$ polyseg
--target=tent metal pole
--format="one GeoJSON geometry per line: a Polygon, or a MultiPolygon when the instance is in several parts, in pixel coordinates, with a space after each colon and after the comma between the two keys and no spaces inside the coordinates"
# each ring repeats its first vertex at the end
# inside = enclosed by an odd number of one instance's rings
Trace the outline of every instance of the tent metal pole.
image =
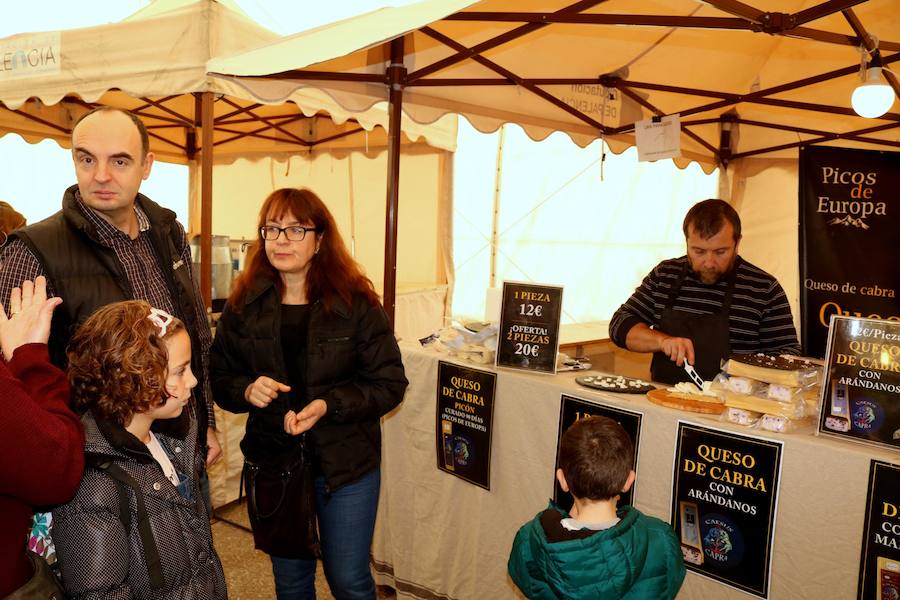
{"type": "Polygon", "coordinates": [[[386,219],[383,296],[384,308],[391,324],[394,324],[396,297],[396,272],[399,193],[399,178],[402,105],[403,86],[405,82],[407,70],[404,65],[404,39],[401,37],[390,41],[390,65],[387,70],[387,79],[389,91],[388,163],[387,184],[386,219]]]}
{"type": "Polygon", "coordinates": [[[496,269],[497,255],[499,243],[499,229],[500,207],[502,180],[502,164],[506,125],[500,127],[498,139],[495,174],[495,185],[493,201],[492,224],[490,244],[490,269],[489,288],[496,288],[496,269]]]}
{"type": "Polygon", "coordinates": [[[200,288],[204,304],[207,308],[211,308],[212,292],[212,255],[212,186],[213,164],[213,94],[209,92],[203,92],[201,98],[201,174],[200,247],[200,288]]]}

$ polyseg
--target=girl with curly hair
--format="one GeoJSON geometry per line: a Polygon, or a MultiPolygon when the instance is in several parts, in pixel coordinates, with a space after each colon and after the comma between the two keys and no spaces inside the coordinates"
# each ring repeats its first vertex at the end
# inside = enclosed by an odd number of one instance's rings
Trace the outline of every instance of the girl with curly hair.
{"type": "Polygon", "coordinates": [[[139,598],[218,599],[227,597],[222,566],[213,547],[209,519],[197,482],[203,458],[197,447],[197,421],[190,412],[191,392],[198,382],[191,370],[191,341],[181,321],[141,300],[109,304],[92,314],[73,335],[68,349],[69,375],[73,405],[84,413],[86,470],[74,500],[53,511],[56,551],[65,589],[72,599],[106,597],[139,598]]]}

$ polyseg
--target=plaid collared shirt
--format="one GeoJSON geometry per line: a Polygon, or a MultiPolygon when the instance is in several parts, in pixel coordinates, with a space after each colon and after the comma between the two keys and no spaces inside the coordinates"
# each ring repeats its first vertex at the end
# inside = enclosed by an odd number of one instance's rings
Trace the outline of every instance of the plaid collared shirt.
{"type": "MultiPolygon", "coordinates": [[[[77,207],[89,222],[96,227],[99,242],[104,246],[113,250],[124,271],[133,291],[135,299],[145,300],[153,306],[177,316],[172,291],[167,286],[148,232],[151,226],[148,216],[135,203],[134,207],[140,234],[133,240],[126,234],[99,216],[82,202],[80,195],[76,190],[75,198],[77,207]]],[[[184,242],[179,258],[188,269],[194,285],[196,320],[200,330],[196,332],[201,345],[202,373],[197,374],[199,383],[195,393],[207,412],[209,427],[215,427],[215,416],[208,374],[209,354],[212,339],[198,283],[191,270],[191,253],[181,224],[176,222],[181,231],[184,242]]],[[[37,277],[45,274],[43,267],[37,258],[21,240],[15,238],[4,248],[0,261],[0,302],[8,308],[11,291],[25,280],[33,280],[37,277]]],[[[55,295],[52,282],[48,281],[48,295],[55,295]]]]}

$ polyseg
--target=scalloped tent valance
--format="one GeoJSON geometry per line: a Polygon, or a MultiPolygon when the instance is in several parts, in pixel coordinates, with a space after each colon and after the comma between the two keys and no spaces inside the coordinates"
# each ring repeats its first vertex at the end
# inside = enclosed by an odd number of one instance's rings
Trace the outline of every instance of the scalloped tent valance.
{"type": "MultiPolygon", "coordinates": [[[[258,95],[286,98],[309,89],[327,90],[346,110],[355,111],[387,98],[388,80],[403,88],[402,109],[418,122],[427,123],[447,113],[463,114],[481,131],[493,131],[506,121],[520,124],[532,139],[542,139],[555,130],[566,132],[579,146],[603,136],[615,152],[633,144],[634,122],[656,116],[680,114],[682,127],[680,167],[697,160],[707,171],[724,162],[745,156],[794,157],[799,146],[817,144],[886,149],[900,148],[900,114],[893,111],[875,120],[858,117],[850,107],[850,95],[859,80],[860,46],[870,52],[879,47],[886,67],[900,60],[900,13],[894,0],[637,0],[487,0],[426,0],[404,7],[388,8],[282,39],[247,52],[210,61],[209,71],[258,95]],[[391,45],[400,53],[392,76],[389,69],[391,45]]],[[[896,78],[886,71],[889,82],[899,91],[896,78]]]]}
{"type": "MultiPolygon", "coordinates": [[[[230,0],[158,0],[119,23],[52,32],[18,34],[0,41],[0,134],[15,132],[31,143],[50,138],[67,148],[71,125],[81,114],[98,104],[118,106],[138,113],[150,129],[152,149],[159,160],[185,164],[194,159],[200,150],[201,113],[199,95],[207,91],[216,95],[213,105],[215,163],[229,163],[240,157],[248,158],[323,149],[334,152],[356,148],[383,149],[388,118],[384,106],[372,105],[361,111],[347,112],[326,93],[314,91],[296,95],[293,102],[260,103],[239,87],[220,84],[206,75],[206,62],[213,56],[238,52],[279,39],[278,35],[254,23],[230,0]]],[[[455,147],[455,119],[451,118],[430,127],[410,121],[404,124],[404,138],[451,150],[455,147]]]]}

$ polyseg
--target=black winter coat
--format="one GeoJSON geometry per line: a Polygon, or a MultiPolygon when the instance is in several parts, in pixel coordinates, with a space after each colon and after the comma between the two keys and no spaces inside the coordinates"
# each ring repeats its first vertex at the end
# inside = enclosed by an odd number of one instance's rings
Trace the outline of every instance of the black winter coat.
{"type": "Polygon", "coordinates": [[[130,515],[130,528],[125,531],[117,485],[108,473],[90,467],[86,468],[78,491],[72,501],[53,510],[53,538],[66,592],[72,600],[148,599],[159,600],[225,600],[227,594],[222,565],[213,547],[209,516],[198,485],[199,468],[204,457],[196,448],[196,420],[184,413],[172,422],[173,437],[160,433],[156,436],[177,470],[188,477],[192,500],[182,497],[143,443],[119,425],[97,420],[89,410],[82,418],[86,433],[85,452],[88,465],[93,457],[114,462],[139,484],[144,510],[142,515],[135,492],[126,489],[130,515]],[[160,562],[158,569],[163,577],[162,587],[154,589],[139,527],[142,516],[148,520],[160,562]]]}
{"type": "MultiPolygon", "coordinates": [[[[308,432],[318,464],[325,477],[327,490],[333,490],[357,480],[380,464],[381,446],[380,418],[401,403],[407,384],[399,349],[387,316],[380,305],[370,305],[363,296],[355,296],[351,307],[338,303],[329,314],[319,301],[312,304],[309,320],[307,346],[306,399],[324,399],[328,413],[308,432]]],[[[249,412],[246,433],[240,447],[248,459],[263,462],[275,460],[296,446],[299,439],[284,432],[283,417],[290,408],[290,395],[283,393],[262,410],[245,401],[244,390],[261,375],[286,383],[288,378],[280,340],[281,316],[281,297],[272,281],[258,281],[248,292],[238,314],[227,303],[218,325],[210,357],[210,369],[214,400],[222,409],[237,413],[249,412]]]]}

